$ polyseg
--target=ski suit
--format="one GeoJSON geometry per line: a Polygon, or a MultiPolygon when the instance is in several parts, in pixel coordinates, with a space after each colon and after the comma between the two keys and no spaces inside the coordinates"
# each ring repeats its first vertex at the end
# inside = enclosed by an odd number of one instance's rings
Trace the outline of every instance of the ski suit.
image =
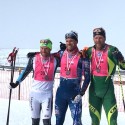
{"type": "Polygon", "coordinates": [[[117,125],[117,113],[118,115],[116,100],[114,91],[114,87],[113,83],[112,78],[116,70],[116,65],[118,65],[123,69],[125,70],[125,62],[121,63],[117,59],[113,54],[113,52],[117,51],[120,52],[116,47],[106,44],[103,50],[100,51],[96,50],[94,46],[89,48],[87,51],[87,55],[88,55],[91,61],[91,81],[89,89],[89,108],[90,114],[92,121],[92,125],[98,125],[100,124],[101,114],[102,105],[103,105],[106,115],[108,123],[108,125],[117,125]],[[101,65],[97,65],[97,62],[101,63],[99,64],[101,65]]]}
{"type": "MultiPolygon", "coordinates": [[[[65,117],[66,112],[68,107],[69,106],[71,113],[72,118],[74,119],[75,115],[76,104],[74,103],[73,102],[73,98],[81,92],[85,93],[85,89],[86,90],[88,85],[90,81],[90,63],[88,59],[86,58],[83,59],[78,53],[78,51],[73,55],[69,55],[67,50],[66,49],[62,55],[61,59],[60,74],[60,83],[56,93],[55,107],[56,121],[56,125],[63,125],[65,117]],[[67,64],[68,58],[72,59],[68,63],[70,63],[70,70],[68,70],[70,72],[67,72],[67,64]],[[84,81],[81,88],[82,75],[83,77],[84,75],[84,81]]],[[[82,109],[82,101],[80,101],[79,104],[79,109],[77,117],[78,117],[77,123],[74,124],[76,125],[82,125],[81,119],[82,109]]]]}
{"type": "Polygon", "coordinates": [[[47,124],[46,123],[46,119],[50,119],[51,121],[52,110],[53,92],[54,76],[57,68],[59,64],[59,60],[51,55],[49,58],[49,64],[47,63],[44,68],[43,66],[43,62],[44,64],[42,57],[40,53],[36,53],[35,55],[30,57],[26,68],[24,69],[18,78],[17,81],[20,83],[24,80],[29,73],[33,70],[33,80],[31,89],[30,94],[30,99],[31,115],[32,119],[35,119],[32,124],[35,125],[39,125],[38,123],[40,119],[40,112],[42,111],[41,115],[42,115],[43,122],[45,125],[49,125],[47,124]],[[47,78],[44,70],[47,70],[48,68],[48,71],[47,78]]]}

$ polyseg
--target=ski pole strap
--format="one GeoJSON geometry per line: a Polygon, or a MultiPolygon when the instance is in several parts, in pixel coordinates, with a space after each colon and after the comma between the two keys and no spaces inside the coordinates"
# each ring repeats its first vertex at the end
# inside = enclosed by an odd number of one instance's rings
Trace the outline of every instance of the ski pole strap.
{"type": "Polygon", "coordinates": [[[10,54],[9,54],[7,59],[10,64],[11,68],[11,82],[13,82],[14,72],[15,66],[16,56],[19,49],[15,49],[17,48],[15,46],[10,54]]]}
{"type": "Polygon", "coordinates": [[[10,64],[13,60],[14,60],[19,49],[18,48],[17,50],[15,46],[12,51],[8,56],[7,59],[10,64]]]}
{"type": "Polygon", "coordinates": [[[121,79],[120,68],[118,64],[118,73],[120,80],[120,84],[122,97],[123,104],[124,108],[124,113],[125,111],[125,106],[124,95],[122,83],[121,79]]]}

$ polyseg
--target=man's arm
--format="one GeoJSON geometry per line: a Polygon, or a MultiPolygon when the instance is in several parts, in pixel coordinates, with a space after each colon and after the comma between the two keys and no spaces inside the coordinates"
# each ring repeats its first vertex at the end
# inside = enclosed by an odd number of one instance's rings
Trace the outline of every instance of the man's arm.
{"type": "Polygon", "coordinates": [[[88,58],[84,58],[83,65],[83,71],[84,79],[81,90],[80,95],[84,95],[86,90],[87,89],[90,82],[90,75],[91,77],[90,72],[90,60],[88,58]]]}
{"type": "Polygon", "coordinates": [[[82,69],[84,77],[84,81],[82,85],[82,87],[79,94],[74,97],[73,96],[73,101],[74,103],[78,103],[81,99],[83,95],[84,95],[87,88],[90,82],[90,63],[89,59],[85,58],[84,58],[82,62],[82,69]]]}
{"type": "Polygon", "coordinates": [[[10,88],[16,88],[27,76],[33,69],[33,58],[29,58],[28,64],[27,65],[23,70],[19,76],[15,83],[10,83],[10,88]]]}
{"type": "Polygon", "coordinates": [[[118,64],[122,70],[125,70],[125,62],[124,57],[120,51],[115,47],[115,49],[112,53],[115,59],[117,60],[118,64]]]}
{"type": "Polygon", "coordinates": [[[33,69],[33,58],[29,58],[28,64],[27,65],[24,69],[19,76],[17,80],[19,83],[22,82],[33,69]]]}

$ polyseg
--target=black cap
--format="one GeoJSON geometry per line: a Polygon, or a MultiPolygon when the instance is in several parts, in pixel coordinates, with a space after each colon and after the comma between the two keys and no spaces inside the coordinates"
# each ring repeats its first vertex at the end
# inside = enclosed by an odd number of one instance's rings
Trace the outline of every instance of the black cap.
{"type": "Polygon", "coordinates": [[[78,34],[74,31],[70,31],[70,32],[65,34],[65,39],[70,38],[74,39],[74,40],[78,41],[78,34]]]}
{"type": "Polygon", "coordinates": [[[97,35],[101,35],[105,38],[106,38],[106,34],[104,29],[102,28],[95,28],[93,31],[93,37],[95,37],[97,35]]]}

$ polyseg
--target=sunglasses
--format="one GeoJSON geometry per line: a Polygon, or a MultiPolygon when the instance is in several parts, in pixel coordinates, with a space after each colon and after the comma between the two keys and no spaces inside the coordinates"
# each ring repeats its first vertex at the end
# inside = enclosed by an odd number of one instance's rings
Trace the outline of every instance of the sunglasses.
{"type": "Polygon", "coordinates": [[[41,40],[40,43],[49,44],[47,43],[52,43],[50,40],[46,39],[45,40],[41,40]]]}
{"type": "Polygon", "coordinates": [[[77,40],[77,36],[78,38],[77,34],[73,33],[75,32],[69,32],[71,33],[66,33],[65,35],[65,39],[70,38],[72,38],[77,40]]]}
{"type": "Polygon", "coordinates": [[[101,29],[94,29],[93,31],[94,33],[97,32],[101,32],[101,29]]]}

